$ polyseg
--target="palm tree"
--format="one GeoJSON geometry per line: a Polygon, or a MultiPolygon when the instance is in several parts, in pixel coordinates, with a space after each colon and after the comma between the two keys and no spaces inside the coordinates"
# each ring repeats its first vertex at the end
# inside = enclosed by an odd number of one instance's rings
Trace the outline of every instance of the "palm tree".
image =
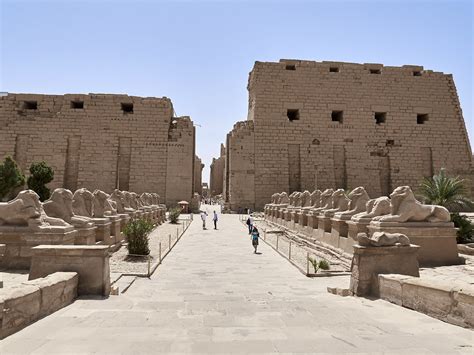
{"type": "Polygon", "coordinates": [[[431,178],[424,178],[420,186],[419,193],[426,203],[429,203],[446,207],[449,211],[459,211],[468,208],[474,207],[474,202],[467,197],[467,192],[464,186],[464,180],[457,177],[451,177],[447,176],[444,168],[441,168],[439,174],[435,175],[431,178]]]}

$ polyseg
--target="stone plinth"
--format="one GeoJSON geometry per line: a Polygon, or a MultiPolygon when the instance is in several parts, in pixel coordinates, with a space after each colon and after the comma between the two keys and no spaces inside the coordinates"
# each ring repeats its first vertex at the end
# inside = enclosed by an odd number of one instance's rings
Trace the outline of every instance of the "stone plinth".
{"type": "Polygon", "coordinates": [[[113,244],[121,242],[123,239],[121,231],[121,220],[122,220],[121,216],[117,215],[114,215],[106,217],[110,220],[111,225],[110,226],[110,234],[113,240],[113,244]]]}
{"type": "Polygon", "coordinates": [[[114,244],[114,237],[111,236],[111,223],[109,219],[110,218],[93,218],[91,219],[96,229],[95,234],[95,238],[96,242],[100,242],[106,245],[109,245],[114,244]]]}
{"type": "Polygon", "coordinates": [[[350,216],[349,218],[332,218],[331,221],[331,235],[335,237],[339,237],[346,238],[348,237],[348,226],[346,222],[350,220],[350,216]]]}
{"type": "Polygon", "coordinates": [[[370,218],[366,218],[364,219],[360,219],[356,221],[352,220],[349,220],[345,223],[347,223],[348,231],[348,238],[350,238],[354,240],[357,240],[357,235],[360,233],[369,233],[368,230],[368,226],[370,223],[372,219],[370,218]]]}
{"type": "Polygon", "coordinates": [[[352,262],[352,272],[350,284],[350,288],[353,294],[359,296],[379,296],[379,285],[378,274],[397,274],[414,276],[419,277],[419,266],[417,256],[420,247],[416,245],[404,246],[376,247],[365,247],[358,245],[354,245],[354,254],[352,262]]]}
{"type": "Polygon", "coordinates": [[[96,232],[97,228],[93,226],[92,227],[76,228],[77,233],[74,240],[74,244],[77,245],[94,245],[96,242],[96,232]]]}
{"type": "Polygon", "coordinates": [[[0,267],[10,269],[28,269],[30,266],[32,254],[33,256],[32,248],[45,243],[55,245],[70,245],[74,244],[77,232],[72,226],[66,227],[52,226],[50,227],[44,227],[32,230],[27,227],[0,227],[0,243],[5,245],[3,254],[0,258],[0,267]]]}
{"type": "Polygon", "coordinates": [[[418,260],[421,266],[432,266],[453,265],[463,263],[463,259],[459,257],[457,248],[456,231],[452,222],[443,223],[421,222],[406,222],[402,223],[394,222],[381,222],[373,221],[368,225],[369,235],[371,235],[375,232],[381,231],[389,233],[400,233],[406,235],[410,240],[411,244],[419,245],[420,249],[418,256],[418,260]]]}
{"type": "Polygon", "coordinates": [[[120,228],[122,232],[124,228],[130,219],[131,218],[129,214],[125,213],[117,215],[121,218],[120,223],[120,228]]]}
{"type": "Polygon", "coordinates": [[[33,253],[29,276],[29,280],[40,278],[55,272],[76,272],[79,274],[78,295],[99,295],[108,296],[110,292],[110,275],[108,246],[97,245],[91,246],[78,246],[60,245],[56,246],[50,245],[42,245],[32,248],[33,253]]]}
{"type": "Polygon", "coordinates": [[[324,233],[331,233],[331,219],[332,218],[321,215],[320,215],[317,217],[318,221],[318,232],[319,236],[324,236],[324,233]]]}

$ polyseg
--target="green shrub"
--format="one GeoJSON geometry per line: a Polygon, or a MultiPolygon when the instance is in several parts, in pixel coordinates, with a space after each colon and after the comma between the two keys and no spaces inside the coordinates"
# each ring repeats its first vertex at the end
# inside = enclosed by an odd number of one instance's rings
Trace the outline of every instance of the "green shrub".
{"type": "Polygon", "coordinates": [[[316,273],[320,270],[330,270],[330,265],[328,261],[324,259],[318,260],[315,258],[308,257],[308,260],[312,265],[314,269],[315,274],[316,273]]]}
{"type": "Polygon", "coordinates": [[[27,179],[28,188],[36,192],[39,196],[41,201],[47,200],[50,196],[50,189],[45,185],[54,179],[54,171],[43,161],[36,163],[32,163],[29,169],[31,175],[27,179]]]}
{"type": "Polygon", "coordinates": [[[4,200],[8,199],[13,192],[18,188],[25,184],[25,177],[14,160],[10,156],[6,156],[2,164],[0,164],[0,200],[4,200]]]}
{"type": "Polygon", "coordinates": [[[433,204],[442,206],[453,212],[472,209],[474,206],[474,202],[469,197],[465,185],[465,180],[458,177],[451,177],[447,175],[445,169],[441,168],[439,174],[435,174],[432,178],[424,178],[420,186],[419,191],[420,196],[425,203],[433,204]]]}
{"type": "Polygon", "coordinates": [[[127,239],[128,243],[128,250],[129,254],[142,255],[150,255],[149,242],[149,233],[153,230],[154,226],[151,222],[145,219],[140,218],[131,220],[125,227],[123,232],[127,239]]]}
{"type": "Polygon", "coordinates": [[[469,243],[474,242],[474,225],[470,221],[467,216],[456,213],[451,213],[451,219],[454,223],[455,227],[458,228],[457,233],[457,242],[461,244],[469,243]]]}
{"type": "Polygon", "coordinates": [[[175,224],[177,224],[179,216],[180,216],[181,212],[181,208],[177,207],[174,208],[173,208],[169,211],[169,215],[170,223],[175,224]]]}

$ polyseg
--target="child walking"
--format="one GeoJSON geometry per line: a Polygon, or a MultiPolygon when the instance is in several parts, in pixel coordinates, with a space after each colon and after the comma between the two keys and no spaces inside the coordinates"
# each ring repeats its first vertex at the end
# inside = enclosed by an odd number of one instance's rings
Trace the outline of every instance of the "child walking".
{"type": "Polygon", "coordinates": [[[252,232],[251,235],[252,245],[254,248],[254,254],[258,253],[257,252],[257,250],[259,243],[259,232],[256,226],[253,226],[252,232]]]}

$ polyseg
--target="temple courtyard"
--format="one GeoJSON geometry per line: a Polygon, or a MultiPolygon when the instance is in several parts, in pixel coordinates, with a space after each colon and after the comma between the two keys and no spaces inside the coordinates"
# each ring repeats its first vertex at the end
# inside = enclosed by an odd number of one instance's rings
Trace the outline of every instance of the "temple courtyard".
{"type": "Polygon", "coordinates": [[[0,342],[0,354],[23,353],[47,354],[60,353],[252,353],[409,353],[417,354],[438,353],[473,353],[474,337],[471,330],[448,324],[420,313],[384,301],[365,298],[335,296],[327,292],[327,287],[348,287],[349,276],[308,278],[262,241],[259,247],[260,254],[254,254],[245,226],[240,221],[238,215],[221,215],[217,231],[211,225],[211,215],[216,206],[205,206],[209,213],[207,230],[203,230],[199,216],[195,215],[192,224],[151,278],[137,278],[126,292],[106,299],[81,297],[72,304],[12,335],[0,342]]]}

